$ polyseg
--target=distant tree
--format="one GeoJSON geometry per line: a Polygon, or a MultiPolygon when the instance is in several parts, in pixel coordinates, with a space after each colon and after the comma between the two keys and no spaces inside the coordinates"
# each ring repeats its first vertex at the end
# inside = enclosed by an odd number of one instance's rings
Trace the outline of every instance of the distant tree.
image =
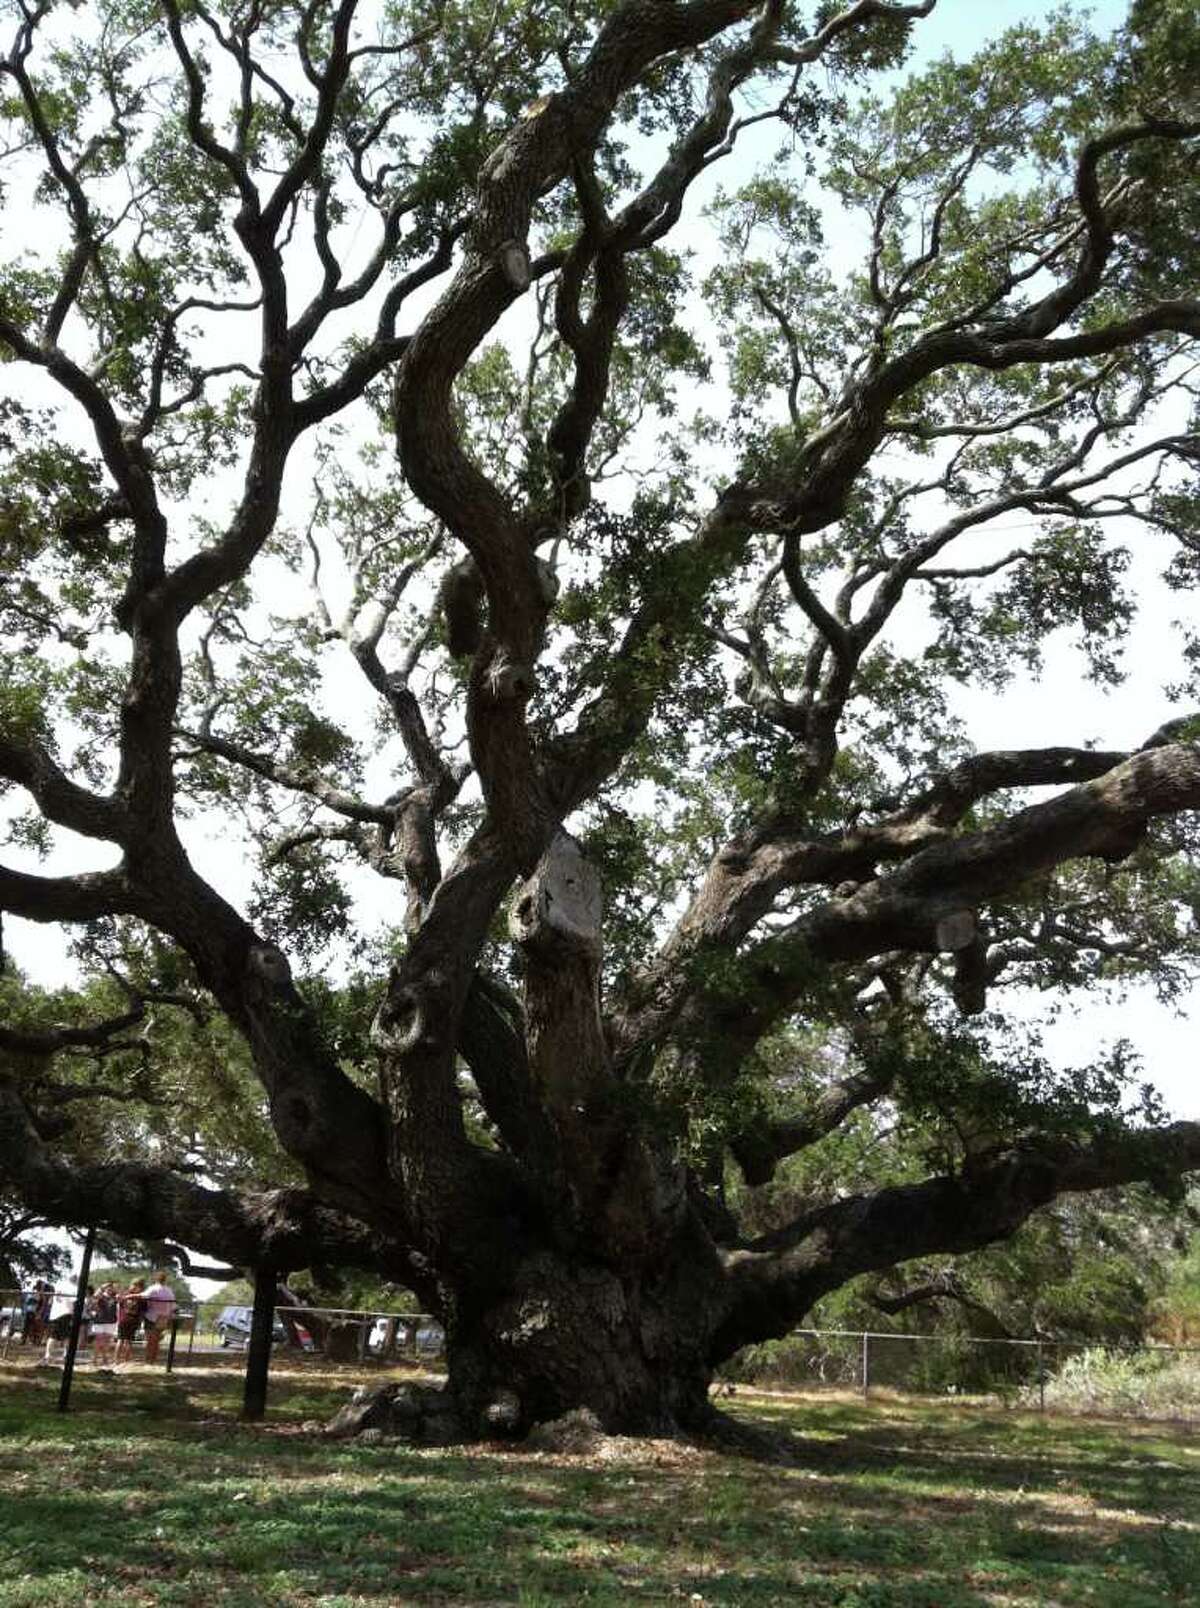
{"type": "Polygon", "coordinates": [[[901,1329],[996,1338],[1040,1338],[1064,1342],[1136,1346],[1148,1340],[1176,1260],[1177,1221],[1162,1212],[1160,1204],[1135,1195],[1064,1200],[1031,1218],[1011,1239],[954,1263],[919,1263],[859,1291],[854,1313],[870,1328],[889,1327],[889,1317],[901,1329]]]}
{"type": "Polygon", "coordinates": [[[26,1288],[38,1279],[56,1280],[69,1264],[69,1256],[65,1247],[43,1237],[43,1233],[50,1225],[47,1219],[35,1212],[0,1200],[0,1305],[12,1304],[11,1298],[19,1289],[26,1288]]]}
{"type": "MultiPolygon", "coordinates": [[[[1154,1311],[1154,1329],[1157,1338],[1172,1345],[1195,1345],[1200,1343],[1200,1229],[1194,1229],[1179,1255],[1167,1266],[1164,1287],[1156,1299],[1154,1311]]],[[[1200,1199],[1193,1201],[1193,1216],[1200,1211],[1200,1199]]]]}
{"type": "MultiPolygon", "coordinates": [[[[5,975],[0,1181],[44,1219],[190,1247],[238,1266],[355,1267],[407,1287],[448,1326],[449,1402],[468,1436],[501,1390],[516,1394],[518,1428],[586,1403],[614,1430],[705,1425],[711,1369],[747,1343],[783,1333],[852,1277],[993,1245],[1059,1196],[1177,1178],[1200,1165],[1200,1128],[1130,1104],[1130,1056],[1057,1075],[1007,1008],[1012,985],[1054,993],[1144,979],[1178,997],[1200,952],[1195,719],[1161,710],[1134,749],[1094,747],[1062,703],[1062,741],[1037,750],[971,746],[953,709],[960,684],[1002,692],[1059,628],[1074,632],[1092,677],[1112,682],[1133,608],[1123,527],[1158,545],[1181,596],[1198,582],[1195,394],[1200,25],[1192,0],[1139,0],[1113,38],[1061,10],[903,80],[895,71],[935,1],[562,0],[20,2],[6,5],[0,166],[21,232],[0,265],[0,343],[13,377],[0,414],[1,772],[15,799],[0,911],[75,931],[86,976],[71,1005],[5,975]],[[811,1197],[767,1227],[753,1196],[785,1158],[830,1144],[864,1111],[944,1115],[920,1169],[811,1197]],[[195,850],[205,824],[229,845],[223,889],[199,873],[195,850]],[[88,871],[31,864],[67,837],[94,845],[88,871]],[[381,937],[366,886],[395,914],[381,937]]],[[[1195,703],[1196,639],[1189,640],[1174,695],[1195,703]]]]}
{"type": "Polygon", "coordinates": [[[246,1278],[235,1278],[222,1286],[214,1295],[209,1304],[214,1309],[226,1305],[250,1305],[253,1301],[253,1283],[246,1278]]]}

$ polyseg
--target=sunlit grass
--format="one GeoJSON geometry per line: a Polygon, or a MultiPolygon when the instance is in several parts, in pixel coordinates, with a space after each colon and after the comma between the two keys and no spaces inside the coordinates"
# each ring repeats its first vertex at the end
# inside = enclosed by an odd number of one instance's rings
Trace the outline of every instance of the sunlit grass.
{"type": "Polygon", "coordinates": [[[325,1418],[347,1393],[347,1374],[277,1373],[265,1425],[238,1424],[238,1371],[208,1367],[166,1376],[139,1372],[107,1380],[81,1375],[70,1415],[55,1412],[56,1378],[0,1368],[0,1606],[79,1604],[316,1605],[339,1608],[415,1603],[599,1603],[810,1604],[822,1608],[1133,1607],[1200,1602],[1200,1443],[1185,1433],[1150,1427],[894,1403],[837,1402],[737,1395],[736,1413],[793,1435],[794,1464],[782,1467],[645,1441],[609,1460],[488,1448],[454,1452],[327,1442],[301,1424],[325,1418]]]}

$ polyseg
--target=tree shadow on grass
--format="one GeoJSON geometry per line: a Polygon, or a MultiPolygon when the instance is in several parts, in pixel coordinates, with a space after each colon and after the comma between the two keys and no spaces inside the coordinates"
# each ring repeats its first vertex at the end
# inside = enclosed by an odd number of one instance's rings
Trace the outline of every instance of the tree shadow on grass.
{"type": "MultiPolygon", "coordinates": [[[[318,1582],[324,1597],[344,1591],[369,1601],[570,1601],[667,1600],[696,1590],[707,1603],[879,1603],[955,1607],[991,1602],[998,1587],[1053,1591],[1057,1601],[1076,1601],[1070,1582],[1096,1581],[1111,1565],[1112,1535],[1106,1530],[1059,1535],[1030,1524],[1027,1510],[1000,1508],[989,1494],[956,1503],[953,1526],[931,1523],[928,1508],[911,1512],[867,1484],[722,1465],[678,1475],[635,1465],[607,1471],[546,1466],[517,1456],[428,1456],[396,1448],[287,1450],[263,1447],[251,1463],[237,1459],[236,1450],[157,1443],[152,1470],[137,1447],[110,1448],[99,1487],[82,1458],[79,1483],[24,1493],[15,1514],[5,1516],[3,1547],[61,1583],[82,1562],[115,1587],[150,1558],[149,1601],[220,1599],[233,1572],[243,1594],[257,1590],[261,1600],[297,1601],[318,1582]],[[178,1596],[184,1580],[195,1598],[178,1596]]],[[[1116,1604],[1171,1600],[1146,1591],[1158,1560],[1126,1551],[1116,1604]]]]}
{"type": "Polygon", "coordinates": [[[406,1603],[672,1602],[698,1594],[706,1605],[812,1604],[832,1608],[976,1608],[996,1603],[1135,1608],[1185,1601],[1200,1568],[1193,1530],[1163,1524],[1157,1506],[1170,1477],[1189,1502],[1197,1484],[1185,1444],[1163,1470],[1159,1443],[1132,1444],[1091,1428],[1050,1438],[993,1418],[931,1425],[916,1415],[880,1420],[865,1414],[790,1412],[799,1461],[786,1467],[699,1453],[669,1465],[650,1455],[607,1464],[581,1457],[488,1448],[460,1452],[346,1444],[211,1419],[225,1398],[187,1383],[185,1411],[175,1418],[146,1382],[131,1378],[125,1388],[137,1411],[87,1396],[84,1410],[59,1419],[41,1388],[0,1401],[0,1606],[34,1608],[67,1602],[204,1604],[204,1608],[321,1602],[328,1608],[406,1603]],[[1007,1426],[1020,1446],[1015,1454],[1002,1437],[1007,1426]]]}

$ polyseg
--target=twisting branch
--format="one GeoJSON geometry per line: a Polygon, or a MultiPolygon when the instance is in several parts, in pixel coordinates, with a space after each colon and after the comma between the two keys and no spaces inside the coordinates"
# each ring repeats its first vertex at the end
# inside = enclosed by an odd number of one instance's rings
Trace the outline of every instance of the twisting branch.
{"type": "MultiPolygon", "coordinates": [[[[35,1030],[9,1027],[0,1023],[0,1049],[19,1055],[47,1059],[64,1050],[90,1048],[103,1054],[109,1052],[120,1034],[144,1021],[146,1013],[144,1001],[138,1000],[124,1013],[84,1026],[64,1026],[35,1030]]],[[[123,1049],[127,1044],[117,1045],[123,1049]]]]}
{"type": "MultiPolygon", "coordinates": [[[[573,387],[547,434],[547,445],[554,459],[561,507],[550,512],[562,522],[587,499],[587,488],[581,481],[587,447],[607,396],[611,358],[620,322],[629,302],[629,286],[623,251],[612,243],[613,229],[590,163],[578,158],[575,165],[575,187],[585,225],[562,265],[555,300],[555,327],[574,360],[573,387]],[[580,297],[590,269],[594,286],[593,306],[586,320],[580,316],[580,297]]],[[[536,541],[542,534],[537,519],[528,520],[536,541]]]]}
{"type": "Polygon", "coordinates": [[[249,1267],[264,1262],[283,1270],[325,1262],[375,1268],[405,1281],[412,1277],[403,1245],[377,1239],[369,1230],[325,1208],[302,1189],[240,1194],[209,1189],[166,1169],[138,1163],[71,1164],[51,1156],[13,1083],[0,1077],[0,1180],[53,1224],[67,1226],[94,1224],[126,1237],[185,1241],[188,1245],[249,1267]]]}
{"type": "Polygon", "coordinates": [[[975,423],[957,422],[934,424],[919,420],[888,419],[887,433],[908,434],[923,440],[931,440],[944,437],[969,438],[1006,435],[1027,425],[1038,422],[1062,411],[1071,401],[1093,391],[1116,371],[1117,361],[1113,360],[1048,398],[1045,402],[992,421],[975,423]]]}
{"type": "Polygon", "coordinates": [[[1200,134],[1200,123],[1150,119],[1109,132],[1084,145],[1077,168],[1077,201],[1082,213],[1082,248],[1071,274],[1020,313],[1004,318],[987,318],[983,313],[937,325],[917,337],[908,348],[849,381],[834,416],[803,443],[800,472],[787,485],[742,485],[737,488],[738,507],[750,528],[802,534],[819,531],[843,513],[849,493],[888,429],[888,413],[913,389],[937,373],[953,367],[972,366],[998,372],[1029,363],[1048,365],[1120,352],[1159,334],[1177,333],[1194,336],[1200,332],[1200,302],[1171,297],[1073,334],[1056,334],[1095,295],[1116,238],[1095,178],[1100,161],[1109,154],[1147,139],[1186,141],[1200,134]]]}
{"type": "Polygon", "coordinates": [[[64,195],[75,241],[41,330],[41,344],[56,346],[64,325],[81,292],[88,269],[97,262],[101,234],[81,177],[86,167],[102,148],[115,140],[112,132],[93,137],[75,162],[69,162],[27,68],[38,27],[51,8],[47,5],[22,6],[23,20],[9,55],[0,59],[0,75],[12,78],[48,169],[64,195]]]}
{"type": "Polygon", "coordinates": [[[283,788],[308,795],[336,813],[355,821],[387,825],[392,821],[392,810],[386,805],[374,805],[360,799],[307,767],[289,765],[230,740],[213,734],[177,728],[177,735],[201,751],[226,759],[283,788]]]}
{"type": "Polygon", "coordinates": [[[172,46],[184,72],[188,95],[187,121],[189,137],[197,149],[228,174],[242,199],[243,207],[253,214],[258,213],[259,199],[244,158],[219,140],[206,120],[206,92],[203,74],[185,39],[182,11],[176,0],[164,0],[168,32],[172,46]]]}
{"type": "Polygon", "coordinates": [[[273,840],[266,858],[266,865],[274,865],[282,862],[300,849],[319,843],[344,843],[355,847],[363,857],[367,857],[367,836],[360,825],[354,822],[310,824],[282,834],[273,840]]]}
{"type": "Polygon", "coordinates": [[[782,570],[794,599],[831,650],[841,673],[838,680],[844,681],[843,698],[853,670],[855,657],[853,639],[842,623],[829,613],[804,577],[800,561],[800,539],[797,533],[789,531],[785,535],[782,560],[782,570]]]}
{"type": "Polygon", "coordinates": [[[713,1361],[727,1357],[750,1337],[784,1334],[820,1296],[858,1273],[881,1271],[919,1256],[965,1253],[1009,1236],[1031,1213],[1061,1194],[1091,1191],[1200,1169],[1200,1124],[1183,1122],[1163,1129],[1141,1131],[1079,1143],[1065,1140],[1036,1140],[987,1157],[958,1177],[936,1177],[919,1184],[881,1189],[868,1196],[855,1196],[800,1217],[786,1228],[726,1254],[729,1315],[713,1341],[713,1361]]]}
{"type": "Polygon", "coordinates": [[[43,745],[33,738],[18,740],[0,735],[0,775],[26,788],[47,820],[89,837],[120,843],[127,839],[130,829],[129,815],[122,799],[98,795],[72,781],[60,768],[43,745]]]}
{"type": "Polygon", "coordinates": [[[869,1069],[831,1083],[804,1112],[748,1131],[736,1137],[729,1147],[748,1185],[757,1186],[770,1181],[778,1162],[810,1146],[837,1129],[851,1113],[885,1094],[892,1080],[889,1073],[869,1069]]]}
{"type": "MultiPolygon", "coordinates": [[[[144,441],[155,428],[164,410],[163,391],[168,361],[176,348],[179,325],[188,314],[194,312],[227,313],[252,313],[261,307],[263,299],[259,296],[247,301],[225,300],[195,297],[187,297],[167,314],[161,326],[151,363],[146,405],[142,413],[136,432],[137,440],[144,441]]],[[[242,369],[256,380],[260,377],[254,370],[242,369]]]]}

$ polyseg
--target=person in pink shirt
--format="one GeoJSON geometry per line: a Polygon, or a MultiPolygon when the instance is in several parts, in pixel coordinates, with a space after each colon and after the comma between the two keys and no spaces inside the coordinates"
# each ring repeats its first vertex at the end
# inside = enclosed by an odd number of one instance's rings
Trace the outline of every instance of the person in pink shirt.
{"type": "Polygon", "coordinates": [[[155,1282],[143,1292],[145,1302],[146,1362],[151,1365],[157,1360],[162,1334],[168,1330],[176,1309],[176,1299],[173,1291],[167,1282],[167,1271],[161,1269],[155,1273],[155,1282]]]}

